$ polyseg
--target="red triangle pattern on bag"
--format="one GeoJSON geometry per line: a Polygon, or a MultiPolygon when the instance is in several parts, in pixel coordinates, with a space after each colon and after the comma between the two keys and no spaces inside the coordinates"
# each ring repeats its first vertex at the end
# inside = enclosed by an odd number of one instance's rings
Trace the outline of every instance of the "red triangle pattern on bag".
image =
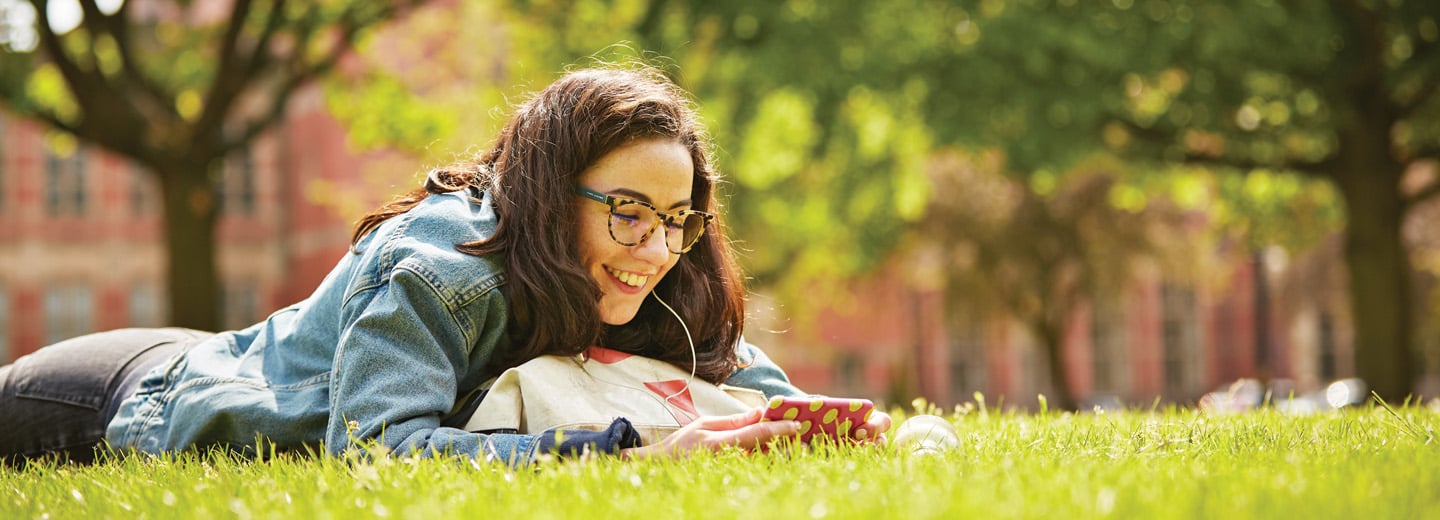
{"type": "Polygon", "coordinates": [[[645,387],[654,393],[665,399],[667,403],[685,413],[675,416],[681,427],[694,421],[699,415],[692,398],[687,381],[683,380],[667,380],[669,381],[644,382],[645,387]]]}
{"type": "Polygon", "coordinates": [[[592,346],[585,352],[588,358],[604,364],[612,364],[620,362],[633,356],[626,353],[600,347],[596,346],[592,346]]]}

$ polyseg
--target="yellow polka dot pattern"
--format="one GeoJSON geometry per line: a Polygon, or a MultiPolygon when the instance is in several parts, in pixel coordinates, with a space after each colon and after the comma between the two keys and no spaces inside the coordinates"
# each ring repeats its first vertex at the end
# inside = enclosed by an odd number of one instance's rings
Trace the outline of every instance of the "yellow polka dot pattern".
{"type": "Polygon", "coordinates": [[[868,422],[874,410],[873,402],[861,399],[814,398],[801,398],[776,396],[767,403],[765,420],[793,420],[800,421],[799,441],[810,442],[813,438],[820,437],[841,440],[851,440],[852,431],[859,425],[868,422]]]}

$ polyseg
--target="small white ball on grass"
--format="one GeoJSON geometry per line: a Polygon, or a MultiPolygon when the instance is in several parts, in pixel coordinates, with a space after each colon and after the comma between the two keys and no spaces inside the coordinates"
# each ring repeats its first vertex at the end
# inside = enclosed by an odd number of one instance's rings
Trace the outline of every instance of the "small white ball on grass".
{"type": "Polygon", "coordinates": [[[958,434],[953,425],[946,419],[933,415],[917,415],[907,419],[896,429],[893,446],[898,450],[910,451],[918,454],[937,454],[941,452],[958,448],[959,444],[958,434]]]}

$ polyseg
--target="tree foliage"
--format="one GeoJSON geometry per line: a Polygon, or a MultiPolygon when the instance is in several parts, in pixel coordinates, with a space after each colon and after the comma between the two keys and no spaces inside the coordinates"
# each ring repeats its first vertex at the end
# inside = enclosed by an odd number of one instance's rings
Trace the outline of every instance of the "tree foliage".
{"type": "Polygon", "coordinates": [[[375,2],[262,0],[141,2],[82,0],[0,0],[0,35],[0,102],[19,114],[41,120],[54,130],[129,158],[157,176],[164,201],[169,300],[172,324],[213,331],[218,324],[214,229],[217,216],[215,186],[222,157],[245,147],[284,116],[291,94],[334,69],[363,31],[407,9],[420,0],[375,2]],[[51,19],[66,6],[76,9],[74,20],[51,19]]]}
{"type": "MultiPolygon", "coordinates": [[[[937,154],[930,169],[935,194],[921,230],[925,254],[940,261],[950,306],[961,312],[1019,322],[1045,355],[1052,387],[1046,393],[1054,407],[1073,410],[1078,403],[1065,364],[1064,340],[1077,312],[1089,303],[1121,300],[1140,264],[1158,264],[1176,278],[1190,272],[1196,258],[1205,258],[1215,242],[1209,226],[1195,225],[1200,208],[1187,209],[1170,201],[1163,193],[1148,193],[1145,185],[1127,181],[1127,166],[1113,159],[1091,161],[1039,186],[1007,174],[997,152],[970,157],[955,151],[937,154]]],[[[1214,190],[1204,188],[1201,197],[1210,197],[1214,190]]]]}

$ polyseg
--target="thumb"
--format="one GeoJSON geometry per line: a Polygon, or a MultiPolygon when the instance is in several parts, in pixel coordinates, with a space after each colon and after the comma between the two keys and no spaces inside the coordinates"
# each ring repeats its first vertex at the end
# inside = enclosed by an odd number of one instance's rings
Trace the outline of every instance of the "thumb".
{"type": "Polygon", "coordinates": [[[703,417],[697,421],[702,429],[713,430],[731,430],[758,423],[763,413],[761,409],[757,408],[742,413],[724,416],[711,416],[703,417]]]}

